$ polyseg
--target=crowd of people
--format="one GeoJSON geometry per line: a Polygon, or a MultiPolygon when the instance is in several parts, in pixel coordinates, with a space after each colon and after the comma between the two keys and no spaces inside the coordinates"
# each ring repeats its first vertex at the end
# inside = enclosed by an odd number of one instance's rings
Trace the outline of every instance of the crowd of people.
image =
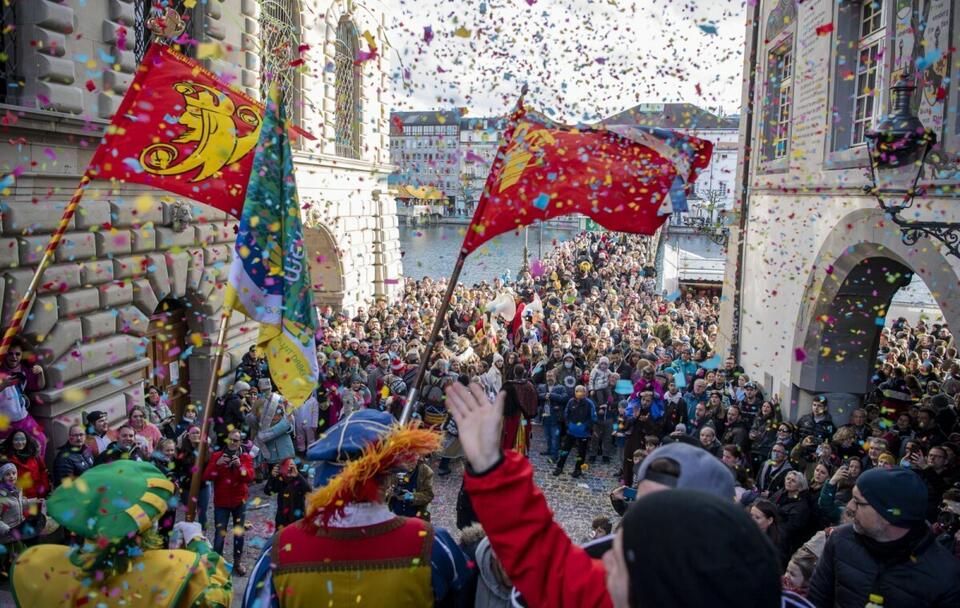
{"type": "MultiPolygon", "coordinates": [[[[720,598],[739,593],[742,605],[769,605],[770,597],[818,606],[960,606],[960,425],[960,359],[947,326],[898,320],[882,329],[873,390],[840,421],[837,405],[815,396],[810,413],[789,421],[777,395],[715,350],[720,299],[690,292],[671,299],[656,292],[645,237],[584,233],[561,243],[516,280],[455,286],[450,312],[428,362],[421,359],[446,286],[443,281],[408,279],[401,299],[378,301],[349,315],[322,308],[317,343],[321,372],[315,393],[296,410],[276,391],[264,358],[252,347],[238,367],[232,389],[215,404],[209,456],[197,502],[199,535],[206,530],[208,506],[213,503],[213,551],[220,554],[232,533],[233,573],[241,575],[246,507],[254,483],[277,497],[275,524],[280,534],[299,539],[301,523],[314,515],[310,488],[327,488],[323,462],[347,465],[388,436],[385,427],[398,418],[421,363],[428,369],[415,410],[419,426],[442,437],[438,444],[376,477],[376,513],[338,512],[333,521],[387,524],[396,515],[429,522],[433,478],[460,471],[459,459],[466,459],[457,509],[458,544],[443,530],[426,525],[447,557],[433,559],[428,578],[436,602],[508,607],[513,585],[531,605],[580,606],[703,605],[683,598],[683,578],[697,573],[720,598]],[[615,529],[612,548],[603,559],[573,545],[551,518],[524,456],[539,442],[555,476],[582,477],[596,461],[617,465],[620,482],[610,489],[611,508],[594,522],[595,530],[615,529]],[[715,542],[725,567],[712,570],[693,555],[701,542],[715,542]],[[567,573],[560,584],[548,568],[567,573]]],[[[174,413],[156,387],[146,387],[143,404],[131,408],[124,423],[111,429],[105,412],[90,411],[46,465],[46,437],[28,412],[30,391],[43,387],[43,369],[21,363],[25,344],[16,344],[3,363],[3,411],[12,422],[1,435],[0,542],[21,544],[53,533],[42,504],[51,491],[99,467],[120,461],[151,462],[172,485],[168,507],[155,517],[165,545],[185,507],[201,441],[197,406],[174,413]]],[[[296,576],[281,576],[288,558],[266,551],[246,597],[282,604],[284,585],[304,585],[296,576]]],[[[62,542],[79,542],[70,529],[62,542]]]]}

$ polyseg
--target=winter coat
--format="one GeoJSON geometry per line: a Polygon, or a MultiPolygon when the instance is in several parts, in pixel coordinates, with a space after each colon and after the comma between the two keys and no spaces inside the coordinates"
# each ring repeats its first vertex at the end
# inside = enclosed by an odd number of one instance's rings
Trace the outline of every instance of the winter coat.
{"type": "Polygon", "coordinates": [[[494,570],[494,562],[496,558],[490,545],[489,539],[483,538],[477,547],[475,561],[478,571],[478,582],[474,605],[475,608],[510,608],[512,604],[510,598],[512,587],[509,583],[505,584],[497,576],[494,570]]]}
{"type": "Polygon", "coordinates": [[[788,460],[785,460],[779,468],[775,469],[773,462],[768,460],[763,465],[757,479],[757,486],[760,491],[767,491],[770,495],[783,488],[785,479],[787,473],[793,470],[788,460]]]}
{"type": "Polygon", "coordinates": [[[810,528],[812,515],[810,501],[806,491],[800,492],[797,498],[791,498],[785,489],[774,493],[770,500],[777,505],[779,517],[779,527],[781,550],[782,555],[789,561],[790,556],[810,537],[812,531],[810,528]]]}
{"type": "Polygon", "coordinates": [[[907,541],[903,550],[883,556],[871,547],[873,542],[856,533],[851,523],[834,529],[827,539],[823,552],[810,583],[808,598],[816,607],[860,608],[868,604],[870,595],[877,595],[883,598],[883,608],[900,608],[951,607],[960,606],[960,562],[934,540],[933,534],[922,524],[923,528],[908,533],[912,538],[907,541]]]}
{"type": "Polygon", "coordinates": [[[12,453],[8,460],[17,466],[18,475],[17,486],[22,489],[25,498],[45,498],[51,490],[50,480],[45,462],[37,455],[22,458],[12,453]]]}
{"type": "Polygon", "coordinates": [[[317,430],[320,418],[320,408],[314,391],[304,403],[293,412],[294,418],[294,442],[297,451],[304,452],[308,446],[316,440],[317,436],[317,430]]]}
{"type": "Polygon", "coordinates": [[[8,543],[17,540],[11,533],[12,529],[17,527],[25,521],[26,515],[29,511],[31,506],[37,503],[37,499],[25,499],[21,491],[18,489],[12,492],[0,487],[0,543],[8,543]]]}
{"type": "Polygon", "coordinates": [[[145,461],[150,462],[149,457],[142,452],[139,446],[135,446],[129,451],[122,450],[116,441],[109,445],[107,449],[100,453],[95,460],[95,465],[110,463],[119,460],[145,461]]]}
{"type": "Polygon", "coordinates": [[[258,443],[261,447],[261,458],[269,464],[277,464],[286,459],[294,457],[295,453],[292,435],[293,426],[287,416],[283,416],[279,421],[265,428],[261,426],[262,430],[257,434],[258,443]]]}
{"type": "Polygon", "coordinates": [[[266,495],[277,494],[277,507],[275,517],[276,526],[284,526],[300,519],[305,515],[305,497],[310,491],[309,481],[300,473],[295,477],[271,476],[263,487],[266,495]]]}
{"type": "Polygon", "coordinates": [[[61,485],[65,479],[78,477],[87,470],[94,466],[94,458],[89,448],[85,445],[78,448],[65,443],[59,449],[55,457],[53,468],[53,483],[55,487],[61,485]]]}
{"type": "Polygon", "coordinates": [[[592,436],[592,429],[593,425],[597,420],[596,406],[592,400],[588,398],[578,399],[574,398],[569,401],[565,407],[563,419],[566,423],[567,433],[572,436],[578,438],[588,438],[592,436]]]}
{"type": "Polygon", "coordinates": [[[213,453],[204,471],[203,479],[214,483],[214,507],[234,508],[243,504],[249,497],[249,487],[255,480],[255,474],[252,457],[248,454],[243,452],[239,453],[240,467],[233,467],[229,465],[219,465],[218,461],[224,453],[223,449],[213,453]]]}
{"type": "Polygon", "coordinates": [[[555,523],[544,496],[534,485],[532,467],[527,459],[512,451],[507,450],[500,465],[482,475],[464,474],[464,485],[492,542],[510,550],[497,553],[506,571],[521,572],[511,582],[527,596],[537,599],[537,605],[550,607],[575,606],[594,608],[612,608],[612,602],[605,584],[606,572],[601,560],[591,558],[584,549],[573,544],[560,526],[555,523]],[[517,539],[536,539],[536,542],[517,542],[517,539]]]}
{"type": "Polygon", "coordinates": [[[798,419],[797,424],[798,435],[801,440],[807,436],[813,436],[820,443],[831,439],[836,431],[835,426],[829,413],[826,413],[824,418],[818,421],[811,412],[798,419]]]}
{"type": "Polygon", "coordinates": [[[398,515],[409,517],[419,516],[423,519],[429,519],[428,507],[434,498],[433,483],[434,474],[431,468],[424,462],[419,462],[412,472],[401,474],[397,483],[393,488],[393,492],[389,499],[388,504],[391,511],[398,515]]]}

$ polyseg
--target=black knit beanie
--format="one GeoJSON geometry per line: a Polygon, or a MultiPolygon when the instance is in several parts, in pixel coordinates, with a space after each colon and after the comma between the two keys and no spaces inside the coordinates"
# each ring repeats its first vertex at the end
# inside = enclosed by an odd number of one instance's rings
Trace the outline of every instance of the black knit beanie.
{"type": "Polygon", "coordinates": [[[624,555],[630,578],[630,604],[636,608],[649,608],[667,606],[674,608],[724,608],[778,608],[781,602],[780,569],[776,550],[742,508],[712,495],[692,490],[666,490],[643,497],[629,509],[622,522],[624,555]]]}

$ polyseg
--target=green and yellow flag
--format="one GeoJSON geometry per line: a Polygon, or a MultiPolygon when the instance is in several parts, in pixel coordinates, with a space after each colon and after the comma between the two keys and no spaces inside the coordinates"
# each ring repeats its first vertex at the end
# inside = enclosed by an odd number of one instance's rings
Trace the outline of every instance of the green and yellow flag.
{"type": "Polygon", "coordinates": [[[242,212],[225,303],[261,324],[257,343],[266,353],[270,371],[278,392],[295,407],[301,405],[316,387],[319,373],[315,344],[315,335],[318,323],[311,292],[308,260],[305,254],[301,217],[283,106],[274,88],[266,109],[242,212]]]}

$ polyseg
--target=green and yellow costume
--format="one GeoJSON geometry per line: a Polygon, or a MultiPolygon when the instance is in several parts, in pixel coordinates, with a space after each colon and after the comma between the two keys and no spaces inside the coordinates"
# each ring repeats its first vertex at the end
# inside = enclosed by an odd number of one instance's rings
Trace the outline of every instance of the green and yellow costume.
{"type": "Polygon", "coordinates": [[[37,606],[156,607],[229,607],[232,595],[231,580],[225,564],[202,537],[194,540],[184,549],[150,549],[151,544],[160,541],[152,526],[166,510],[175,488],[156,467],[148,463],[123,460],[93,468],[54,491],[47,505],[48,514],[70,531],[86,539],[82,546],[38,545],[20,554],[11,573],[11,587],[17,606],[25,608],[37,606]]]}

